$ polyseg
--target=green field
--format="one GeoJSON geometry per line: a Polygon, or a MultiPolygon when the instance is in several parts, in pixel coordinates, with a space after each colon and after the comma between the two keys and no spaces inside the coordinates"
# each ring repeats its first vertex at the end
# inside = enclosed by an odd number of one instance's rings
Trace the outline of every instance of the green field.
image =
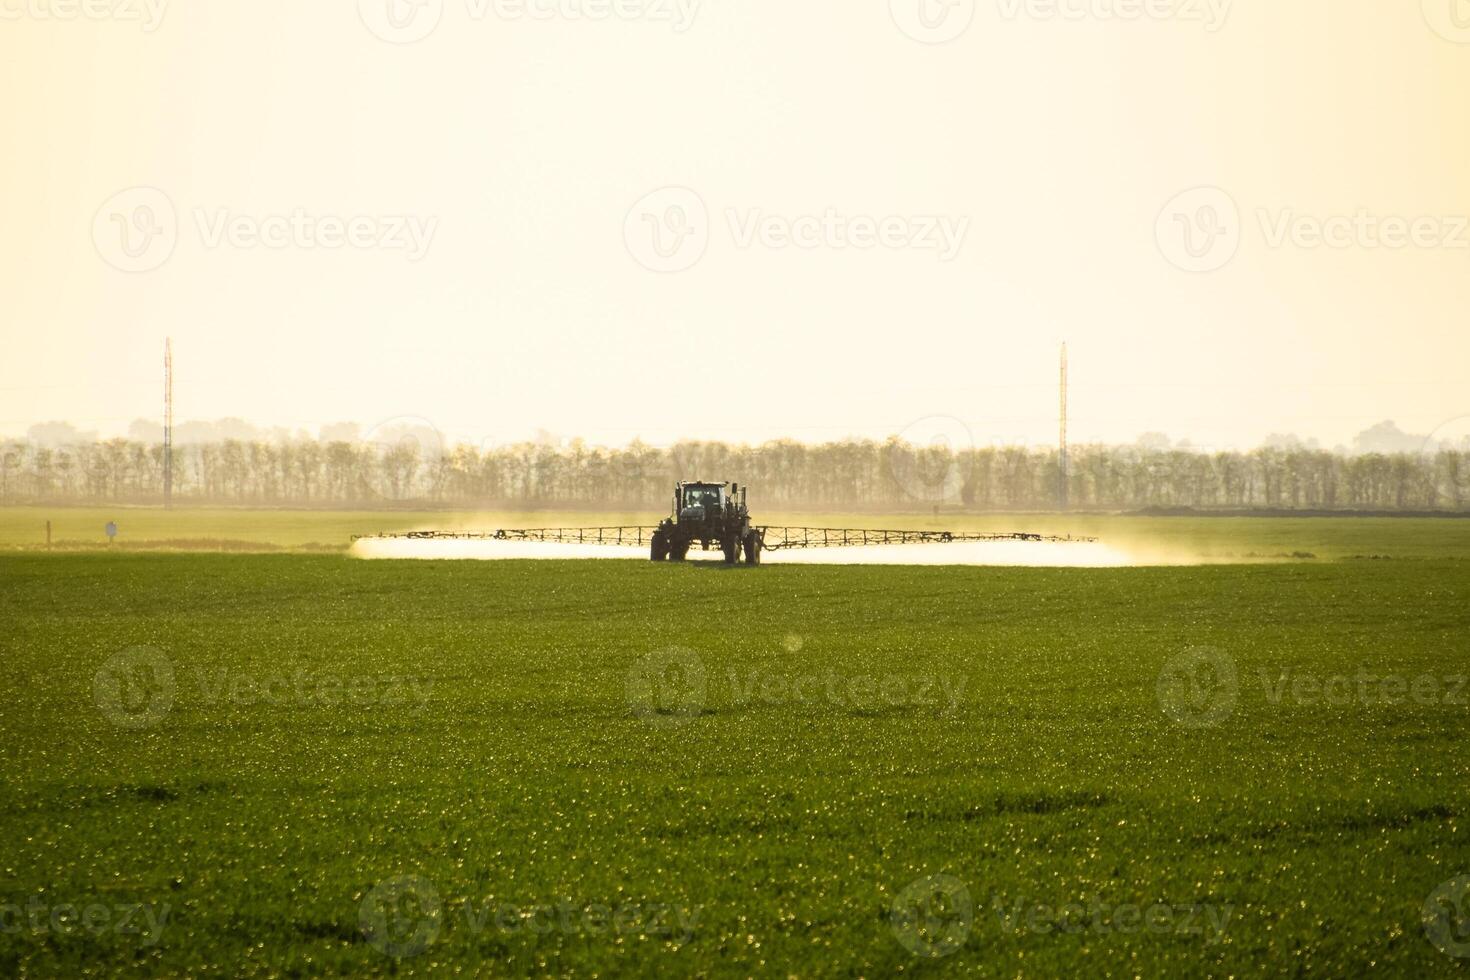
{"type": "MultiPolygon", "coordinates": [[[[972,518],[1036,531],[1071,528],[1222,556],[1314,554],[1312,559],[1168,568],[1076,569],[663,565],[640,562],[361,562],[338,554],[0,553],[1,649],[10,682],[1,687],[0,975],[745,975],[1456,976],[1469,967],[1470,876],[1470,689],[1470,521],[972,518]]],[[[69,540],[110,516],[141,541],[247,541],[293,548],[445,516],[56,511],[69,540]]],[[[39,511],[0,511],[0,547],[26,548],[39,511]]]]}

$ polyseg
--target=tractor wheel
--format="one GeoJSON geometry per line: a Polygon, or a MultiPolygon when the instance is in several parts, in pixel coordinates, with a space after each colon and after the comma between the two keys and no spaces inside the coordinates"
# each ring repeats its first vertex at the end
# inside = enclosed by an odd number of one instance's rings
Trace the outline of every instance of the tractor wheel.
{"type": "Polygon", "coordinates": [[[750,566],[759,566],[761,562],[762,541],[759,532],[751,531],[746,536],[744,543],[744,551],[746,564],[750,566]]]}
{"type": "Polygon", "coordinates": [[[722,541],[722,546],[724,561],[726,565],[735,565],[739,559],[741,548],[740,540],[732,535],[722,541]]]}
{"type": "Polygon", "coordinates": [[[660,535],[656,535],[652,537],[650,559],[655,562],[662,562],[668,559],[670,550],[668,541],[660,535]]]}

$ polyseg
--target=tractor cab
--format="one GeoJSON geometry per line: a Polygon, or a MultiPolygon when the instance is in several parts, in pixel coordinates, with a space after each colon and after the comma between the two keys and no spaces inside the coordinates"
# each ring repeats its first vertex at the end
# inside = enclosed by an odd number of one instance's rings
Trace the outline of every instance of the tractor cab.
{"type": "Polygon", "coordinates": [[[675,511],[680,521],[701,521],[718,516],[723,512],[726,495],[726,488],[724,484],[691,483],[680,485],[676,492],[676,504],[675,511]]]}

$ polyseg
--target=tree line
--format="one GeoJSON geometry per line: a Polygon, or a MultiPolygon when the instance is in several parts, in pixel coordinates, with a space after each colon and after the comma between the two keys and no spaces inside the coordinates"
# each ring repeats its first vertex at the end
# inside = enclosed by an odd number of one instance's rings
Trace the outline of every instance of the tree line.
{"type": "MultiPolygon", "coordinates": [[[[637,442],[617,450],[572,442],[561,445],[530,443],[485,449],[443,445],[407,432],[388,443],[238,440],[180,446],[173,449],[174,501],[183,504],[375,508],[397,507],[658,509],[678,479],[730,480],[750,485],[751,504],[762,508],[919,510],[937,507],[1003,511],[1055,509],[1061,497],[1061,459],[1057,450],[1014,446],[968,448],[916,447],[900,441],[847,440],[817,445],[781,440],[754,446],[691,441],[660,449],[637,442]]],[[[1353,454],[1302,447],[1219,452],[1140,446],[1080,446],[1071,450],[1065,489],[1073,510],[1128,510],[1157,508],[1412,511],[1465,510],[1470,503],[1470,451],[1353,454]]],[[[161,503],[165,450],[154,442],[113,439],[61,447],[16,440],[0,443],[0,503],[161,503]]]]}

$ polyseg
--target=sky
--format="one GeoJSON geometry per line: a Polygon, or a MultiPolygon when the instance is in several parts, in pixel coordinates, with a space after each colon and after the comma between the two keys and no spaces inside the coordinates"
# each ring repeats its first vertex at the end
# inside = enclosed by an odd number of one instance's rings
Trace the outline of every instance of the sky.
{"type": "Polygon", "coordinates": [[[494,445],[546,431],[605,445],[697,438],[747,441],[957,433],[977,443],[1050,443],[1057,438],[1059,345],[1070,345],[1072,441],[1126,442],[1155,431],[1205,447],[1250,447],[1281,431],[1340,445],[1383,418],[1428,433],[1469,417],[1470,272],[1470,5],[1461,0],[842,0],[343,0],[311,4],[278,0],[0,0],[0,113],[10,148],[0,159],[1,434],[58,419],[110,435],[160,413],[163,338],[173,338],[178,419],[238,418],[294,430],[353,420],[367,429],[421,419],[453,440],[494,445]]]}

